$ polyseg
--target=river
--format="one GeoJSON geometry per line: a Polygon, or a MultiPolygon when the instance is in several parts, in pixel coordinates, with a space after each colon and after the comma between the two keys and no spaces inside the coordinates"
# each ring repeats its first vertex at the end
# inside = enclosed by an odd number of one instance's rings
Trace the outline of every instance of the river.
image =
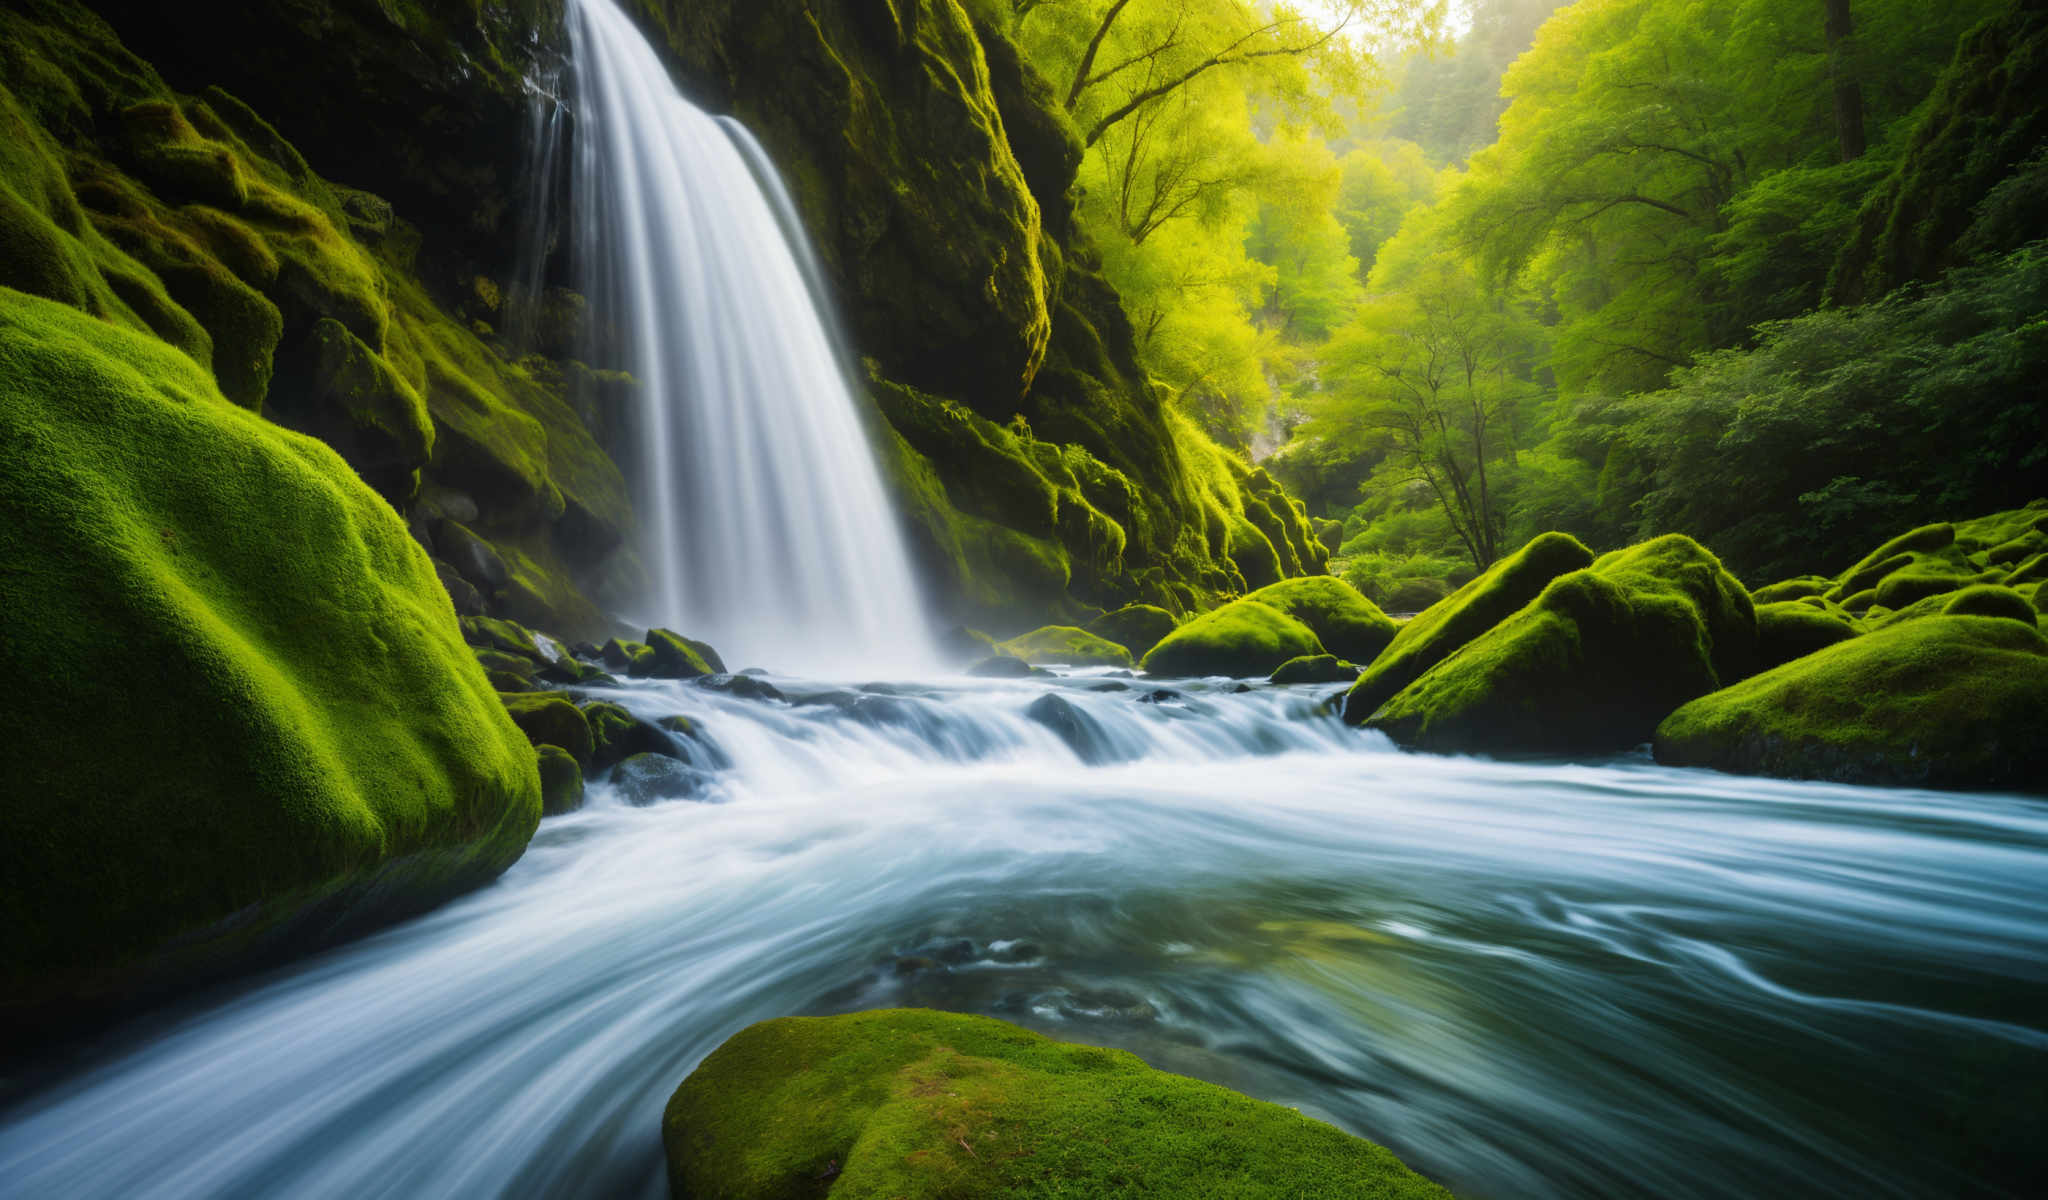
{"type": "Polygon", "coordinates": [[[494,886],[386,932],[206,996],[113,1034],[0,1116],[0,1195],[44,1197],[661,1196],[658,1121],[666,1095],[721,1039],[757,1019],[907,1004],[994,1014],[1072,1040],[1127,1047],[1160,1066],[1284,1103],[1380,1142],[1466,1197],[2027,1195],[2040,1180],[2048,1057],[2048,809],[2038,799],[1801,784],[1657,767],[1645,757],[1531,764],[1408,755],[1317,712],[1322,689],[1180,685],[1080,674],[1062,678],[836,687],[773,677],[790,700],[744,700],[690,684],[644,683],[609,692],[645,716],[688,714],[719,749],[718,766],[666,788],[691,795],[636,806],[598,782],[584,811],[545,821],[526,856],[494,886]],[[1050,693],[1063,699],[1082,755],[1024,711],[1050,693]]]}

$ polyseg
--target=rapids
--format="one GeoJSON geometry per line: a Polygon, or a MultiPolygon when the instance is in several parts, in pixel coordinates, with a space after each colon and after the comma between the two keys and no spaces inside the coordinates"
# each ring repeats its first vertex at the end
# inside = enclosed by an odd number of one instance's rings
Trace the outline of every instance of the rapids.
{"type": "Polygon", "coordinates": [[[2048,808],[2028,798],[1809,785],[1659,768],[1644,758],[1520,764],[1408,755],[1317,712],[1322,689],[1155,683],[1080,673],[1056,679],[919,681],[851,687],[770,676],[787,700],[742,700],[696,684],[642,682],[606,693],[646,716],[689,715],[712,745],[681,798],[635,807],[599,780],[584,811],[546,821],[525,857],[495,885],[415,921],[130,1025],[15,1092],[0,1121],[0,1195],[41,1197],[661,1196],[658,1126],[665,1095],[723,1037],[768,1016],[912,1004],[989,1013],[1279,1101],[1376,1140],[1466,1197],[2026,1195],[2041,1161],[2048,1031],[2048,808]],[[1071,744],[1026,714],[1049,693],[1068,703],[1071,744]]]}

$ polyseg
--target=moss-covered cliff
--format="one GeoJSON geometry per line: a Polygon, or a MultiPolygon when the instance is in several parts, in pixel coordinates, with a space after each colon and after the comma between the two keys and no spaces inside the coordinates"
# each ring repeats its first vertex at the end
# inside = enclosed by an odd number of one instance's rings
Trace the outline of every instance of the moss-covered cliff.
{"type": "MultiPolygon", "coordinates": [[[[408,519],[462,610],[501,614],[571,633],[596,630],[637,578],[628,490],[610,455],[632,380],[573,361],[591,350],[579,297],[548,284],[570,276],[560,221],[567,155],[535,156],[534,118],[560,114],[561,0],[479,5],[472,0],[233,0],[208,19],[132,0],[26,0],[7,13],[0,74],[10,146],[0,164],[0,281],[157,335],[209,368],[236,401],[330,443],[408,519]]],[[[1070,195],[1080,144],[1045,84],[1002,35],[955,3],[640,3],[635,7],[699,100],[745,119],[778,161],[820,248],[889,430],[877,430],[923,564],[957,616],[1022,626],[1140,600],[1182,611],[1322,566],[1328,555],[1277,483],[1175,417],[1136,360],[1128,320],[1075,229],[1070,195]]]]}

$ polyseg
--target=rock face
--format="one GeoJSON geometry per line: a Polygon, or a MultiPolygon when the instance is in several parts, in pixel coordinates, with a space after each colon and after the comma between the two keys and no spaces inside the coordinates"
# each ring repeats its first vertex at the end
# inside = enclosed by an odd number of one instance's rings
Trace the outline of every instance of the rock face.
{"type": "Polygon", "coordinates": [[[1443,752],[1590,752],[1618,750],[1647,741],[1661,719],[1680,705],[1751,673],[1755,664],[1756,620],[1749,594],[1708,552],[1683,535],[1669,535],[1598,558],[1592,567],[1552,579],[1535,600],[1431,668],[1377,709],[1365,723],[1406,746],[1443,752]]]}
{"type": "Polygon", "coordinates": [[[1657,728],[1653,750],[1660,762],[1748,773],[1882,785],[2040,790],[2048,770],[2048,643],[2031,622],[2004,617],[1938,615],[1909,621],[1839,644],[1696,700],[1670,714],[1657,728]]]}
{"type": "Polygon", "coordinates": [[[1323,646],[1308,626],[1273,607],[1255,600],[1242,598],[1182,624],[1147,653],[1141,666],[1149,675],[1264,677],[1290,659],[1324,653],[1323,646]]]}
{"type": "Polygon", "coordinates": [[[21,695],[0,709],[0,877],[0,919],[8,929],[0,992],[10,1028],[201,976],[418,911],[496,876],[519,856],[539,817],[542,793],[534,755],[471,657],[432,565],[391,509],[325,447],[230,404],[206,371],[179,350],[56,302],[0,289],[0,588],[9,633],[0,640],[0,665],[21,695]]]}
{"type": "Polygon", "coordinates": [[[1453,653],[1530,603],[1558,576],[1592,565],[1593,554],[1571,536],[1555,532],[1542,534],[1442,600],[1407,621],[1346,696],[1343,719],[1352,724],[1361,724],[1396,694],[1453,653]]]}
{"type": "Polygon", "coordinates": [[[0,118],[10,150],[0,156],[0,284],[48,297],[166,341],[211,373],[228,399],[327,442],[402,513],[471,607],[574,634],[602,627],[584,589],[631,566],[618,555],[633,522],[622,477],[578,408],[582,367],[528,356],[498,328],[516,320],[480,254],[505,254],[514,175],[528,135],[521,76],[530,67],[499,54],[534,42],[499,5],[488,18],[453,0],[414,5],[225,3],[202,21],[160,5],[112,1],[98,6],[192,91],[176,91],[77,0],[26,0],[0,13],[0,118]],[[245,99],[279,115],[353,182],[399,188],[402,212],[378,196],[330,181],[245,99]],[[426,236],[400,219],[408,214],[431,225],[426,236]]]}
{"type": "Polygon", "coordinates": [[[751,1025],[713,1052],[672,1095],[663,1117],[672,1194],[750,1200],[814,1197],[888,1196],[911,1200],[1124,1195],[1141,1179],[1146,1195],[1263,1198],[1330,1196],[1447,1200],[1449,1193],[1410,1171],[1385,1149],[1294,1112],[1191,1079],[1153,1070],[1126,1052],[1060,1043],[992,1019],[919,1010],[886,1010],[826,1018],[790,1018],[751,1025]]]}

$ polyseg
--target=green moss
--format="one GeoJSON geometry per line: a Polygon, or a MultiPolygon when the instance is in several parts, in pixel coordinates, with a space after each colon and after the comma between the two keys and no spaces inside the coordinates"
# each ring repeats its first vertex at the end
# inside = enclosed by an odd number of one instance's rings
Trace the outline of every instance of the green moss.
{"type": "Polygon", "coordinates": [[[1568,534],[1544,533],[1404,624],[1345,698],[1344,720],[1361,724],[1393,696],[1457,650],[1532,602],[1554,578],[1592,565],[1592,553],[1568,534]]]}
{"type": "Polygon", "coordinates": [[[2035,555],[2018,563],[2005,577],[2003,581],[2008,587],[2018,587],[2025,584],[2037,583],[2048,579],[2048,553],[2035,555]]]}
{"type": "Polygon", "coordinates": [[[1859,631],[1846,613],[1795,601],[1782,601],[1756,605],[1758,665],[1764,669],[1775,667],[1858,635],[1859,631]]]}
{"type": "Polygon", "coordinates": [[[1366,722],[1403,745],[1441,752],[1592,752],[1622,749],[1647,740],[1661,718],[1683,703],[1751,672],[1756,660],[1756,617],[1748,594],[1708,551],[1682,535],[1669,535],[1598,558],[1592,567],[1553,579],[1532,603],[1445,658],[1382,705],[1366,722]]]}
{"type": "Polygon", "coordinates": [[[1328,652],[1358,663],[1370,663],[1393,640],[1399,626],[1349,584],[1330,576],[1311,576],[1284,580],[1253,592],[1246,598],[1272,607],[1307,625],[1328,652]]]}
{"type": "Polygon", "coordinates": [[[2032,603],[2018,592],[2008,587],[1996,586],[1973,586],[1957,592],[1946,599],[1941,611],[1947,615],[1967,615],[2004,618],[2019,621],[2030,626],[2037,625],[2037,615],[2032,603]]]}
{"type": "Polygon", "coordinates": [[[648,631],[645,642],[652,653],[636,662],[636,673],[660,678],[689,679],[714,674],[713,669],[696,643],[668,630],[656,628],[648,631]]]}
{"type": "Polygon", "coordinates": [[[0,901],[8,1008],[55,1007],[218,965],[303,932],[305,941],[423,906],[494,876],[519,856],[539,814],[535,760],[470,656],[431,564],[397,518],[330,450],[230,405],[205,372],[171,349],[51,301],[0,288],[0,593],[10,626],[0,654],[8,678],[35,681],[35,703],[8,706],[0,720],[5,745],[36,750],[0,759],[0,872],[11,882],[0,901]]]}
{"type": "Polygon", "coordinates": [[[1289,659],[1326,652],[1311,628],[1265,603],[1243,598],[1188,621],[1159,642],[1144,657],[1141,665],[1148,674],[1179,676],[1220,675],[1242,677],[1264,677],[1289,659]]]}
{"type": "Polygon", "coordinates": [[[1164,608],[1148,604],[1135,604],[1125,606],[1096,618],[1084,627],[1088,632],[1124,647],[1135,659],[1140,658],[1178,625],[1177,618],[1164,608]]]}
{"type": "Polygon", "coordinates": [[[1276,684],[1320,683],[1351,683],[1359,676],[1359,668],[1332,655],[1323,654],[1297,657],[1284,663],[1269,676],[1269,682],[1276,684]]]}
{"type": "Polygon", "coordinates": [[[1390,1152],[1291,1110],[1148,1067],[1126,1052],[1061,1043],[992,1019],[917,1010],[886,1010],[826,1018],[788,1018],[750,1026],[713,1052],[673,1094],[664,1112],[663,1129],[673,1194],[749,1200],[788,1200],[795,1197],[894,1197],[900,1200],[1135,1196],[1438,1198],[1449,1194],[1407,1169],[1390,1152]]]}
{"type": "Polygon", "coordinates": [[[1792,601],[1826,595],[1834,586],[1836,581],[1826,576],[1808,575],[1768,585],[1752,592],[1753,600],[1759,605],[1792,601]]]}
{"type": "Polygon", "coordinates": [[[2048,776],[2048,740],[2040,735],[2048,720],[2048,642],[2031,626],[2000,617],[1936,616],[1893,626],[1824,650],[1694,701],[1670,715],[1658,728],[1654,749],[1659,761],[1747,773],[1901,786],[2041,789],[2048,776]]]}
{"type": "Polygon", "coordinates": [[[552,745],[565,750],[580,763],[588,765],[592,761],[596,734],[580,709],[566,696],[558,692],[542,691],[500,694],[500,699],[513,721],[534,746],[552,745]]]}
{"type": "Polygon", "coordinates": [[[640,753],[675,757],[675,745],[661,729],[634,716],[622,706],[611,702],[595,702],[584,706],[582,711],[592,733],[594,746],[588,765],[592,771],[606,770],[640,753]]]}
{"type": "Polygon", "coordinates": [[[1033,663],[1057,663],[1070,666],[1099,665],[1128,668],[1134,664],[1131,653],[1123,646],[1074,626],[1045,626],[999,644],[995,649],[1033,663]]]}
{"type": "Polygon", "coordinates": [[[543,800],[542,809],[544,816],[560,815],[580,809],[584,795],[584,781],[580,765],[570,752],[553,744],[545,744],[537,747],[539,773],[543,800]]]}
{"type": "Polygon", "coordinates": [[[460,619],[460,628],[465,641],[472,646],[493,648],[526,658],[536,664],[546,661],[531,632],[513,621],[485,616],[468,616],[460,619]]]}

